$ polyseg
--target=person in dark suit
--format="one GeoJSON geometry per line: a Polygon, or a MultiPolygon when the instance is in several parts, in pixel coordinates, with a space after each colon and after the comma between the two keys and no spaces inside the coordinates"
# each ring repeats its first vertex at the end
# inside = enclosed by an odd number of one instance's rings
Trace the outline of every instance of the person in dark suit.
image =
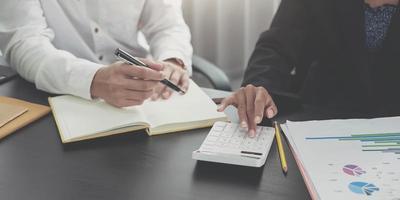
{"type": "Polygon", "coordinates": [[[277,114],[278,110],[274,102],[274,95],[282,93],[295,93],[306,103],[378,115],[386,115],[400,113],[400,93],[398,89],[400,85],[400,14],[397,0],[283,0],[269,30],[261,34],[250,60],[244,77],[243,86],[231,96],[224,100],[219,110],[223,111],[227,105],[237,105],[242,127],[248,127],[250,135],[254,135],[255,126],[262,121],[263,116],[271,118],[277,114]]]}

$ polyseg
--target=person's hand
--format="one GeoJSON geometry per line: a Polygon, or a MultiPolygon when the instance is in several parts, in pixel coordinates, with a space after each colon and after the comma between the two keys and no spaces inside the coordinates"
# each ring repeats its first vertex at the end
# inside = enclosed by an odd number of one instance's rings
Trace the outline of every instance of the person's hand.
{"type": "Polygon", "coordinates": [[[133,65],[129,65],[122,62],[117,62],[105,67],[99,69],[96,73],[92,82],[91,89],[91,95],[95,98],[100,98],[112,105],[118,107],[124,107],[137,105],[141,104],[154,93],[154,88],[156,87],[160,80],[164,79],[164,75],[160,71],[164,68],[161,64],[142,59],[150,68],[141,67],[133,65]]]}
{"type": "MultiPolygon", "coordinates": [[[[183,67],[178,65],[178,64],[171,61],[164,61],[166,62],[162,62],[163,66],[163,68],[162,72],[166,78],[179,87],[184,91],[188,91],[187,90],[189,86],[189,76],[187,72],[183,67]]],[[[174,91],[163,84],[159,83],[157,87],[156,86],[155,91],[151,98],[152,100],[156,100],[160,98],[164,99],[168,99],[174,91]]]]}
{"type": "Polygon", "coordinates": [[[247,129],[250,137],[255,137],[256,125],[260,123],[265,115],[268,118],[273,118],[278,112],[277,108],[272,98],[264,87],[256,87],[252,85],[248,85],[245,87],[243,87],[230,96],[224,99],[218,109],[220,112],[224,111],[227,106],[232,105],[237,107],[240,122],[240,126],[247,129]]]}

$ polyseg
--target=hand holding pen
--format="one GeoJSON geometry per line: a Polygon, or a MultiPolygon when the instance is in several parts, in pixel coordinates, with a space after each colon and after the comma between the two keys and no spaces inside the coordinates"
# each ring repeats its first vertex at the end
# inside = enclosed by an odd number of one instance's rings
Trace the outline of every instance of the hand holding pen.
{"type": "Polygon", "coordinates": [[[122,62],[116,62],[110,65],[101,68],[97,70],[91,83],[90,94],[92,98],[100,98],[112,105],[118,107],[124,107],[140,105],[154,94],[155,89],[159,84],[159,82],[165,78],[161,71],[164,67],[160,64],[145,59],[141,61],[144,62],[150,67],[148,68],[130,65],[122,62]]]}
{"type": "MultiPolygon", "coordinates": [[[[115,54],[117,57],[119,59],[127,63],[127,64],[134,65],[146,68],[149,68],[149,66],[145,63],[126,52],[121,49],[117,48],[119,49],[116,49],[115,54]]],[[[169,80],[164,78],[164,79],[159,82],[166,86],[167,87],[181,94],[185,94],[185,91],[178,86],[174,83],[169,80]]],[[[171,75],[171,73],[170,73],[170,77],[174,79],[175,82],[179,82],[179,79],[180,77],[173,76],[174,74],[171,75]]],[[[164,98],[167,98],[171,95],[163,95],[164,98]]],[[[163,89],[159,92],[161,92],[165,91],[165,89],[163,89]]],[[[167,65],[164,65],[164,67],[168,66],[168,64],[166,63],[167,65]]],[[[185,86],[187,87],[187,83],[185,86]]],[[[188,79],[188,78],[189,77],[185,78],[188,79]]]]}

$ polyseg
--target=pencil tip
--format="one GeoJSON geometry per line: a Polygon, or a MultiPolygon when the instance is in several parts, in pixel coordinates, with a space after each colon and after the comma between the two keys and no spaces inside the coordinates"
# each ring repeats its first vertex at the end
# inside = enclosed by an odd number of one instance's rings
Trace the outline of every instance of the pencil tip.
{"type": "Polygon", "coordinates": [[[285,175],[288,173],[288,168],[287,167],[283,167],[283,171],[285,175]]]}

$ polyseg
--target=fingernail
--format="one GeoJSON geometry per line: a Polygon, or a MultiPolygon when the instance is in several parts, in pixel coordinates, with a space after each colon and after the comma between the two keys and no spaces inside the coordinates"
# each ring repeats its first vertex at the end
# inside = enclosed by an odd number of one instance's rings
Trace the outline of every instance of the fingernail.
{"type": "Polygon", "coordinates": [[[241,127],[243,128],[247,128],[248,127],[246,122],[244,121],[241,122],[241,127]]]}
{"type": "Polygon", "coordinates": [[[272,118],[274,114],[273,110],[271,109],[270,108],[267,112],[268,116],[268,118],[272,118]]]}
{"type": "Polygon", "coordinates": [[[249,136],[252,138],[256,137],[255,136],[255,132],[252,128],[250,131],[249,129],[249,136]]]}
{"type": "Polygon", "coordinates": [[[255,119],[256,124],[259,124],[262,120],[260,116],[256,116],[255,119]]]}

